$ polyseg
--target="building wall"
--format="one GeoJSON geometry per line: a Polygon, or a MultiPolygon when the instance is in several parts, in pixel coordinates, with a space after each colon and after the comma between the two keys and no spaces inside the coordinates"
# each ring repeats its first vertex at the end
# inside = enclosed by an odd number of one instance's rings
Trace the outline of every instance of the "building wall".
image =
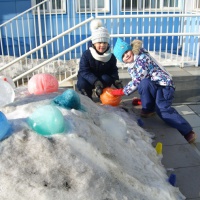
{"type": "MultiPolygon", "coordinates": [[[[144,18],[139,18],[135,19],[125,19],[111,20],[107,19],[105,24],[110,33],[128,33],[126,34],[133,33],[133,38],[126,38],[126,42],[131,42],[131,40],[135,39],[134,34],[139,33],[147,33],[151,32],[160,33],[164,33],[179,32],[181,23],[179,18],[170,19],[164,18],[150,18],[152,19],[144,18]]],[[[174,36],[170,37],[139,37],[144,43],[144,47],[149,50],[172,52],[175,54],[181,54],[182,52],[180,48],[178,49],[180,38],[174,36]]],[[[31,0],[0,0],[0,22],[1,24],[23,12],[31,7],[31,0]]],[[[85,15],[86,14],[81,14],[81,18],[74,10],[74,1],[67,1],[67,13],[62,15],[65,18],[63,30],[61,27],[62,21],[60,16],[54,17],[53,20],[58,22],[58,31],[55,27],[52,31],[54,36],[63,31],[68,29],[75,23],[77,24],[94,14],[89,13],[85,15]],[[66,20],[68,16],[70,20],[66,20]]],[[[30,39],[27,37],[30,32],[32,35],[31,40],[39,44],[40,39],[40,35],[37,26],[37,19],[36,22],[36,29],[33,25],[33,17],[31,12],[28,17],[32,20],[29,30],[27,26],[25,30],[19,29],[20,48],[22,54],[26,51],[30,50],[30,39]],[[37,34],[37,37],[32,36],[35,30],[37,34]],[[21,36],[25,33],[25,39],[21,36]]],[[[86,32],[86,28],[84,25],[80,30],[82,31],[75,32],[65,37],[65,44],[63,45],[63,40],[58,41],[60,47],[60,51],[64,50],[70,46],[71,46],[90,36],[90,32],[86,32]]],[[[3,45],[7,42],[4,37],[6,34],[8,35],[8,42],[10,46],[15,46],[16,56],[19,56],[20,52],[18,51],[19,47],[19,43],[13,43],[13,39],[11,35],[10,26],[5,34],[5,30],[1,30],[3,45]]],[[[46,25],[47,32],[47,36],[45,33],[44,24],[42,24],[42,38],[43,42],[51,38],[50,30],[50,26],[46,25]]],[[[55,44],[54,49],[50,48],[48,50],[48,55],[49,57],[58,52],[55,44]]],[[[117,6],[116,2],[113,6],[112,11],[113,14],[117,14],[117,6]]],[[[185,49],[184,53],[192,52],[192,45],[185,49]]],[[[111,46],[115,45],[116,38],[111,40],[112,42],[111,46]]],[[[49,25],[49,20],[47,15],[46,22],[49,25]]],[[[18,37],[16,31],[14,33],[14,37],[18,37]]],[[[190,42],[190,40],[187,40],[187,46],[190,42]]],[[[77,54],[81,53],[77,48],[77,54]]],[[[15,52],[9,52],[11,56],[15,52]]],[[[44,48],[44,52],[47,52],[47,49],[44,48]]],[[[13,24],[13,29],[15,29],[15,24],[13,24]]],[[[88,48],[85,44],[84,49],[88,48]]],[[[118,14],[125,15],[122,12],[118,14]]],[[[26,17],[22,19],[26,21],[26,17]]],[[[187,25],[191,30],[191,26],[187,25]]],[[[139,16],[143,13],[138,13],[139,16]]],[[[196,42],[195,41],[193,44],[194,46],[196,42]]],[[[108,12],[107,15],[111,15],[108,12]]],[[[18,22],[21,23],[20,19],[18,22]]],[[[127,12],[126,14],[131,14],[127,12]]],[[[3,50],[6,52],[6,49],[3,50]]],[[[1,48],[0,51],[1,54],[1,48]]]]}
{"type": "Polygon", "coordinates": [[[0,0],[0,24],[1,24],[14,17],[18,14],[19,14],[24,11],[30,8],[31,6],[31,1],[29,0],[0,0]]]}

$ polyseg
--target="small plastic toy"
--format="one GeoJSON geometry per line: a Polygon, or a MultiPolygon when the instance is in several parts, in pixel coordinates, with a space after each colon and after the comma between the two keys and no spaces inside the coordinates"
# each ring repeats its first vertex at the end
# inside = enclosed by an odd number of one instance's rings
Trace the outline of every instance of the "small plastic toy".
{"type": "Polygon", "coordinates": [[[141,105],[142,104],[141,99],[137,98],[133,98],[132,103],[132,105],[136,106],[137,105],[141,105]]]}
{"type": "Polygon", "coordinates": [[[168,180],[169,183],[173,186],[175,186],[176,182],[176,175],[175,174],[171,174],[168,180]]]}
{"type": "Polygon", "coordinates": [[[144,125],[144,121],[143,123],[142,119],[139,118],[137,121],[138,125],[141,127],[145,126],[144,125]]]}
{"type": "Polygon", "coordinates": [[[158,142],[156,146],[156,151],[158,155],[161,155],[162,153],[162,143],[160,142],[158,142]]]}

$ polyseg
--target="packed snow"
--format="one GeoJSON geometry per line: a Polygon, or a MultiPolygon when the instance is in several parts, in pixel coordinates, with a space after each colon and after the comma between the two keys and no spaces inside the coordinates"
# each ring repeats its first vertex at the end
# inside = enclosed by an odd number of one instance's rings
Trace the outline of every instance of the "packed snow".
{"type": "MultiPolygon", "coordinates": [[[[135,115],[132,111],[126,111],[119,106],[115,107],[97,104],[85,96],[78,94],[81,105],[79,109],[72,108],[68,109],[53,103],[53,99],[64,93],[68,89],[59,88],[58,92],[40,95],[30,95],[26,87],[15,88],[15,98],[14,102],[0,107],[0,111],[6,116],[10,125],[10,136],[0,142],[0,199],[7,200],[19,199],[22,200],[86,200],[180,200],[185,199],[177,187],[170,185],[166,171],[161,162],[161,157],[158,156],[152,145],[152,134],[147,132],[137,124],[137,119],[135,115]],[[48,105],[55,106],[63,115],[65,124],[65,128],[63,132],[46,136],[34,131],[27,122],[31,115],[39,109],[48,105]]],[[[48,114],[43,110],[37,117],[47,119],[48,114]]],[[[45,121],[44,126],[48,126],[48,121],[45,121]]]]}

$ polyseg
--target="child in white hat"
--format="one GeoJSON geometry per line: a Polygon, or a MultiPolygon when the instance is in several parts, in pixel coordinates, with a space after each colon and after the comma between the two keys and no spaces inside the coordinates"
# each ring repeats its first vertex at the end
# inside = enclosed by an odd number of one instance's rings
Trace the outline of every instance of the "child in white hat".
{"type": "Polygon", "coordinates": [[[114,55],[111,53],[109,44],[110,36],[107,29],[102,26],[102,22],[99,20],[93,20],[90,25],[90,27],[92,34],[91,41],[92,43],[88,50],[84,52],[81,58],[79,66],[77,86],[80,92],[85,95],[92,99],[93,88],[94,89],[98,98],[102,93],[104,88],[109,87],[113,85],[117,88],[124,88],[119,78],[117,64],[116,66],[117,61],[114,55]]]}
{"type": "Polygon", "coordinates": [[[134,40],[130,45],[121,39],[119,37],[114,47],[114,54],[119,61],[126,63],[128,69],[127,70],[130,75],[132,79],[123,89],[117,89],[112,91],[112,94],[118,96],[129,95],[137,90],[140,95],[142,106],[141,117],[149,117],[157,113],[159,117],[171,126],[177,129],[184,137],[189,143],[195,142],[196,138],[196,133],[192,129],[191,125],[172,107],[172,101],[174,97],[175,87],[172,78],[162,65],[159,64],[142,46],[142,41],[138,40],[134,40]]]}

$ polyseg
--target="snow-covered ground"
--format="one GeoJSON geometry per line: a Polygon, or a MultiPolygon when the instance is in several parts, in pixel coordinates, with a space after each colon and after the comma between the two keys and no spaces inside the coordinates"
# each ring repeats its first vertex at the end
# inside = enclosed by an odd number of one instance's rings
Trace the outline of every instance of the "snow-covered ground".
{"type": "MultiPolygon", "coordinates": [[[[5,200],[11,200],[15,199],[26,200],[89,200],[180,200],[185,198],[180,192],[178,188],[169,184],[165,169],[161,163],[161,158],[157,155],[155,150],[152,146],[152,135],[136,124],[137,122],[135,115],[131,111],[127,112],[122,108],[96,104],[87,97],[80,95],[81,109],[67,109],[51,103],[53,99],[65,91],[60,88],[58,92],[42,95],[30,95],[26,87],[20,87],[15,89],[15,98],[14,102],[0,108],[0,110],[6,117],[11,125],[11,135],[6,139],[0,142],[0,199],[5,200]],[[54,134],[48,137],[41,135],[31,129],[26,120],[38,109],[47,105],[56,106],[61,112],[64,118],[65,124],[65,132],[58,134],[54,134]]],[[[43,119],[48,118],[45,112],[37,115],[43,119]]],[[[43,125],[48,127],[48,121],[43,125]]]]}

